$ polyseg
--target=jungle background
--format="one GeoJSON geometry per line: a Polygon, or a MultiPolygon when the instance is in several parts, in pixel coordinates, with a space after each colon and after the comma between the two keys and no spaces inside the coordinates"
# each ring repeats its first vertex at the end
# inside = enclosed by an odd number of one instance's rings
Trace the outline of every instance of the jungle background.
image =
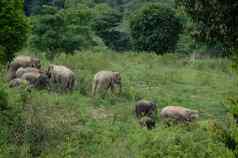
{"type": "Polygon", "coordinates": [[[78,157],[87,158],[113,157],[118,158],[178,158],[238,158],[238,96],[237,64],[238,28],[238,2],[221,0],[208,1],[198,0],[24,0],[0,0],[0,123],[0,158],[74,158],[78,157]],[[16,89],[9,88],[6,78],[8,64],[16,55],[26,55],[35,56],[41,59],[42,67],[46,69],[50,63],[65,65],[74,71],[76,75],[77,83],[72,93],[34,89],[29,92],[24,86],[16,89]],[[159,119],[159,112],[156,122],[156,128],[149,130],[140,127],[134,113],[135,103],[140,99],[147,99],[156,102],[159,110],[168,105],[177,105],[197,110],[201,113],[199,119],[193,123],[168,126],[159,119]],[[101,70],[112,70],[122,72],[122,81],[123,85],[122,94],[119,96],[108,93],[105,98],[91,98],[91,85],[94,74],[101,70]]]}

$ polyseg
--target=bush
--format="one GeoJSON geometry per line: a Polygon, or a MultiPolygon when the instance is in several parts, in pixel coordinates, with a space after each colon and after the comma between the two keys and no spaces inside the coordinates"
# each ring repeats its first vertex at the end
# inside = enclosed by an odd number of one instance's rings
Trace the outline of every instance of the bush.
{"type": "Polygon", "coordinates": [[[21,0],[7,1],[9,0],[1,0],[0,3],[0,31],[0,43],[2,47],[6,48],[5,51],[6,58],[8,61],[12,59],[14,55],[15,52],[22,48],[23,45],[27,38],[28,26],[26,18],[24,17],[23,6],[23,1],[21,0]]]}
{"type": "Polygon", "coordinates": [[[92,12],[87,6],[81,5],[83,6],[79,6],[76,8],[70,8],[64,11],[64,20],[65,18],[64,25],[64,30],[62,47],[64,51],[68,52],[72,52],[76,50],[79,50],[83,48],[87,48],[89,47],[97,44],[93,39],[93,35],[91,27],[92,19],[92,12]]]}
{"type": "Polygon", "coordinates": [[[180,33],[182,29],[182,25],[180,24],[179,19],[175,16],[175,12],[172,10],[166,7],[161,6],[156,4],[149,4],[144,7],[135,13],[131,16],[130,23],[131,34],[133,41],[134,46],[136,50],[143,51],[152,51],[158,53],[173,51],[175,50],[176,44],[179,38],[179,33],[180,33]]]}
{"type": "Polygon", "coordinates": [[[228,149],[229,149],[234,152],[235,157],[238,157],[238,128],[236,120],[231,115],[227,115],[225,122],[223,123],[216,121],[214,121],[210,122],[209,129],[209,130],[214,138],[215,139],[224,143],[228,149]]]}
{"type": "Polygon", "coordinates": [[[228,110],[231,115],[232,113],[232,115],[238,124],[238,98],[236,97],[230,97],[227,99],[228,103],[227,105],[226,105],[228,110]]]}
{"type": "Polygon", "coordinates": [[[230,97],[226,99],[225,105],[227,108],[228,113],[226,117],[224,122],[215,121],[211,121],[209,126],[209,130],[214,138],[224,143],[228,149],[229,149],[234,152],[235,157],[238,157],[238,98],[233,96],[230,96],[230,97]]]}
{"type": "Polygon", "coordinates": [[[150,158],[178,158],[176,157],[185,158],[225,158],[227,157],[232,158],[234,157],[232,152],[226,148],[224,144],[212,138],[205,129],[198,128],[193,125],[190,127],[184,127],[186,126],[178,127],[173,127],[161,129],[158,131],[146,132],[138,134],[134,140],[140,140],[141,143],[138,149],[138,157],[145,158],[143,157],[150,158]]]}
{"type": "Polygon", "coordinates": [[[31,39],[31,43],[33,47],[41,51],[47,51],[50,56],[53,56],[57,52],[65,51],[67,53],[73,53],[73,51],[88,47],[96,44],[93,39],[93,36],[91,32],[91,20],[92,16],[89,8],[82,6],[76,8],[72,8],[64,10],[59,10],[55,7],[49,6],[44,6],[39,16],[33,19],[33,30],[31,39]]]}
{"type": "Polygon", "coordinates": [[[130,50],[130,38],[128,33],[124,32],[121,31],[117,29],[120,24],[122,19],[122,15],[118,12],[114,10],[113,10],[108,6],[100,5],[96,7],[96,8],[98,15],[96,15],[95,22],[93,26],[96,33],[99,37],[101,37],[104,42],[106,46],[113,50],[120,51],[130,50]],[[104,11],[103,9],[104,7],[104,11]]]}
{"type": "Polygon", "coordinates": [[[59,13],[56,7],[45,6],[44,7],[41,12],[41,15],[35,17],[37,18],[33,19],[33,28],[31,40],[31,43],[33,47],[38,49],[42,51],[47,51],[50,53],[54,51],[56,51],[61,47],[62,41],[62,35],[64,28],[63,29],[63,24],[64,20],[62,14],[59,13]]]}
{"type": "Polygon", "coordinates": [[[123,51],[130,50],[131,47],[131,43],[129,34],[125,32],[115,31],[117,30],[113,30],[105,32],[104,31],[103,35],[100,36],[103,40],[106,46],[113,50],[118,51],[123,51]]]}

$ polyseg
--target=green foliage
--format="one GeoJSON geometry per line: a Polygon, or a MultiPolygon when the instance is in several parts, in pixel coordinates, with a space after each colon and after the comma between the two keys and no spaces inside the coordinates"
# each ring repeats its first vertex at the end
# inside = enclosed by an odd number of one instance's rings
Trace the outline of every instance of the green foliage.
{"type": "Polygon", "coordinates": [[[238,74],[238,49],[234,49],[232,53],[232,59],[231,57],[232,61],[231,67],[233,71],[237,76],[238,74]]]}
{"type": "Polygon", "coordinates": [[[31,42],[33,47],[38,49],[44,51],[52,52],[58,50],[60,47],[61,49],[62,40],[62,36],[64,28],[63,24],[64,22],[63,16],[62,16],[61,12],[58,12],[57,8],[56,8],[49,6],[45,6],[41,11],[41,15],[33,20],[33,29],[32,33],[31,42]]]}
{"type": "Polygon", "coordinates": [[[73,53],[73,51],[88,47],[96,44],[93,39],[93,36],[90,27],[92,15],[91,17],[91,11],[85,6],[78,7],[73,9],[69,9],[61,11],[54,7],[50,6],[43,6],[45,7],[41,10],[41,14],[33,19],[33,30],[31,40],[32,46],[42,51],[47,51],[48,55],[52,56],[56,53],[62,51],[69,53],[73,53]]]}
{"type": "Polygon", "coordinates": [[[0,112],[1,112],[7,109],[8,107],[8,103],[7,96],[8,96],[6,92],[2,89],[0,89],[0,112]]]}
{"type": "Polygon", "coordinates": [[[23,45],[27,38],[28,26],[26,18],[24,17],[23,6],[23,1],[21,0],[15,0],[11,1],[5,0],[1,0],[0,3],[0,31],[0,45],[5,48],[6,59],[9,61],[13,58],[15,52],[22,48],[23,45]]]}
{"type": "Polygon", "coordinates": [[[181,5],[185,10],[192,18],[196,25],[195,29],[192,33],[192,34],[197,40],[215,43],[219,42],[223,43],[226,47],[228,50],[232,47],[237,47],[238,37],[237,29],[236,25],[238,17],[237,13],[238,9],[237,8],[238,2],[236,1],[229,2],[229,3],[225,0],[208,1],[198,0],[176,0],[177,4],[181,5]]]}
{"type": "Polygon", "coordinates": [[[181,32],[182,27],[180,23],[178,18],[175,16],[175,12],[172,10],[166,7],[161,6],[157,4],[148,4],[138,11],[131,16],[130,24],[131,34],[134,43],[133,43],[136,50],[143,51],[152,51],[158,53],[162,53],[172,51],[174,51],[179,37],[179,33],[181,32]]]}
{"type": "Polygon", "coordinates": [[[237,121],[238,124],[238,98],[236,97],[229,97],[228,99],[227,97],[227,102],[228,102],[226,106],[227,106],[229,113],[232,114],[232,115],[237,121]]]}
{"type": "Polygon", "coordinates": [[[28,16],[32,16],[40,14],[41,10],[42,10],[44,5],[50,5],[61,9],[65,7],[65,1],[67,0],[26,0],[24,1],[25,7],[25,14],[28,16]]]}
{"type": "MultiPolygon", "coordinates": [[[[184,158],[207,158],[207,157],[211,158],[215,157],[224,158],[228,157],[230,158],[234,158],[232,152],[227,149],[224,144],[217,142],[209,136],[207,131],[193,125],[194,126],[188,127],[175,127],[162,129],[162,131],[158,131],[150,133],[145,133],[146,136],[140,135],[140,139],[143,143],[141,144],[139,149],[140,153],[138,157],[142,158],[146,157],[147,158],[175,158],[179,157],[184,158]],[[190,129],[194,127],[196,129],[190,129]]],[[[137,137],[136,140],[140,140],[137,137]]]]}
{"type": "MultiPolygon", "coordinates": [[[[204,152],[208,158],[223,157],[233,158],[230,148],[225,148],[226,144],[223,140],[213,136],[207,128],[207,119],[214,118],[223,122],[226,113],[226,109],[222,103],[224,96],[229,92],[236,94],[238,89],[234,86],[238,82],[230,79],[230,73],[226,70],[230,62],[228,59],[198,59],[191,64],[189,56],[185,56],[173,54],[158,55],[151,53],[143,53],[137,54],[133,52],[129,52],[121,54],[114,53],[106,49],[90,51],[79,51],[74,54],[60,54],[50,61],[42,55],[39,56],[42,63],[42,69],[45,71],[50,63],[65,65],[74,71],[76,79],[76,86],[73,92],[67,93],[60,93],[44,90],[33,90],[29,93],[23,89],[9,89],[6,81],[0,79],[0,85],[3,85],[5,91],[8,95],[8,104],[10,109],[6,111],[8,115],[0,122],[1,126],[0,135],[0,157],[14,157],[23,158],[27,157],[56,158],[68,157],[75,158],[79,157],[92,158],[108,158],[115,154],[118,157],[133,157],[137,158],[144,157],[175,157],[178,155],[185,158],[190,157],[204,157],[204,152]],[[194,124],[190,126],[184,125],[167,127],[158,119],[156,123],[156,128],[150,131],[141,128],[133,112],[135,107],[135,102],[141,98],[153,100],[158,104],[158,112],[166,105],[179,105],[201,111],[200,119],[194,124]],[[122,76],[122,95],[119,96],[108,93],[104,99],[91,97],[91,87],[93,78],[96,72],[101,70],[107,70],[120,71],[122,76]]],[[[5,72],[1,72],[0,78],[4,77],[5,72]]],[[[238,132],[234,131],[232,135],[238,132]]]]}
{"type": "Polygon", "coordinates": [[[112,49],[117,51],[121,51],[130,49],[130,41],[129,34],[125,32],[122,32],[118,30],[118,26],[120,25],[122,19],[122,15],[118,12],[115,10],[110,9],[108,6],[102,5],[100,5],[95,7],[99,11],[95,13],[100,15],[96,15],[94,26],[94,29],[97,35],[102,38],[106,46],[112,49]],[[105,8],[105,10],[102,10],[102,8],[105,8]]]}
{"type": "Polygon", "coordinates": [[[225,122],[221,123],[223,122],[215,121],[211,121],[208,128],[211,134],[215,139],[224,143],[228,149],[230,149],[234,154],[236,158],[238,155],[238,131],[237,120],[234,119],[233,116],[229,115],[227,115],[225,122]]]}
{"type": "Polygon", "coordinates": [[[68,52],[72,52],[76,50],[80,50],[82,48],[87,48],[90,46],[96,45],[96,44],[93,39],[93,34],[91,28],[92,16],[92,12],[87,6],[83,5],[82,5],[75,8],[71,8],[64,11],[64,31],[62,47],[64,51],[68,52]]]}
{"type": "Polygon", "coordinates": [[[0,66],[2,63],[2,65],[6,63],[7,59],[6,55],[5,50],[4,48],[0,46],[0,66]]]}

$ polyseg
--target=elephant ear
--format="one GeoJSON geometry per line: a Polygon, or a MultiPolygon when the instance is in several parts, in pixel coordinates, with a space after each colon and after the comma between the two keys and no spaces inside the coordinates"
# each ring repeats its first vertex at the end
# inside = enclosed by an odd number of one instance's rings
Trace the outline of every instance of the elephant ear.
{"type": "Polygon", "coordinates": [[[113,83],[117,83],[118,77],[117,73],[115,72],[114,71],[111,78],[112,82],[113,83]]]}
{"type": "Polygon", "coordinates": [[[120,73],[118,72],[114,72],[114,76],[113,74],[114,78],[115,82],[116,81],[120,80],[120,73]]]}

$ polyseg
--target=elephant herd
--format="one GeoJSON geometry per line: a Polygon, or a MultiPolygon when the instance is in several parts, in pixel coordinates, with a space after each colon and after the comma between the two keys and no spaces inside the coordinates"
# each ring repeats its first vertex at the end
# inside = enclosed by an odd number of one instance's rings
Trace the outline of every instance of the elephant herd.
{"type": "Polygon", "coordinates": [[[41,69],[41,64],[39,59],[37,58],[32,57],[28,56],[17,56],[8,66],[8,76],[9,86],[12,87],[16,87],[20,86],[24,83],[28,85],[30,86],[28,87],[40,88],[44,88],[49,87],[50,84],[56,84],[60,85],[63,89],[67,90],[71,90],[73,88],[75,77],[74,79],[74,74],[71,70],[64,66],[54,65],[49,65],[48,69],[46,71],[41,69]]]}
{"type": "MultiPolygon", "coordinates": [[[[34,57],[26,56],[17,56],[8,66],[8,74],[7,78],[9,82],[9,87],[18,87],[24,84],[30,87],[35,88],[49,88],[53,85],[59,87],[65,91],[69,91],[73,90],[76,81],[74,72],[65,66],[61,65],[56,65],[50,64],[46,70],[41,69],[41,64],[39,59],[34,57]]],[[[94,75],[92,86],[92,96],[94,96],[98,93],[100,94],[104,94],[110,89],[114,93],[116,88],[119,87],[120,93],[122,84],[121,81],[121,76],[119,72],[109,71],[100,71],[94,75]]],[[[151,129],[155,127],[157,112],[157,108],[156,104],[150,101],[144,100],[139,100],[135,105],[135,113],[140,125],[147,128],[147,129],[151,129]]],[[[174,120],[177,122],[190,122],[199,117],[197,111],[178,106],[167,106],[161,110],[160,115],[160,120],[174,120]]]]}
{"type": "MultiPolygon", "coordinates": [[[[55,85],[65,91],[73,90],[76,81],[74,72],[65,66],[61,65],[56,65],[50,64],[46,70],[41,69],[41,64],[39,59],[34,57],[26,56],[17,56],[8,66],[8,79],[10,87],[16,87],[20,86],[25,83],[31,87],[38,88],[48,88],[55,85]]],[[[92,95],[96,95],[100,91],[105,90],[105,93],[110,88],[114,93],[114,89],[118,86],[121,87],[121,78],[119,72],[107,71],[101,71],[96,74],[94,78],[93,83],[92,95]]]]}

